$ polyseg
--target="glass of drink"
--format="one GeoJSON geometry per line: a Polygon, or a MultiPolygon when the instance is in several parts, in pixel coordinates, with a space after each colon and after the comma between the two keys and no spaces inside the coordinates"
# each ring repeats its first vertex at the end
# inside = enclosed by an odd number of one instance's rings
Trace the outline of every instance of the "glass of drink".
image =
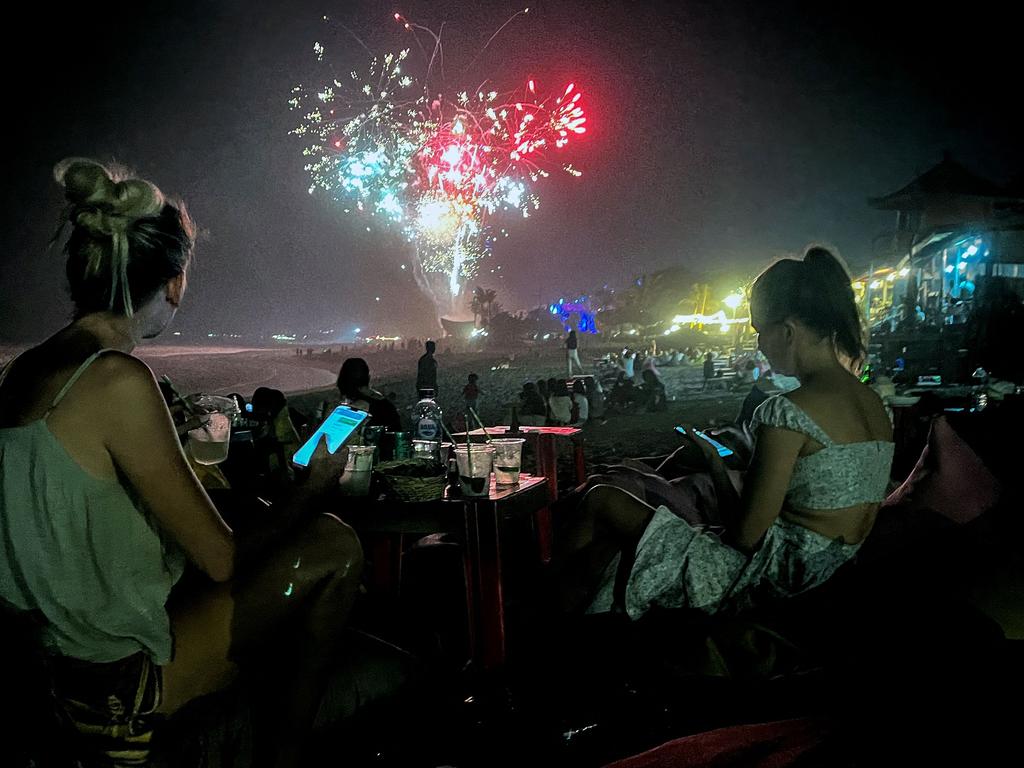
{"type": "Polygon", "coordinates": [[[188,431],[189,450],[196,463],[204,465],[218,464],[226,460],[230,441],[232,420],[238,415],[239,410],[236,402],[230,398],[208,395],[203,395],[194,399],[191,404],[193,410],[201,420],[202,426],[188,431]]]}
{"type": "Polygon", "coordinates": [[[505,487],[519,485],[523,445],[525,441],[523,438],[505,438],[492,440],[491,444],[494,450],[493,459],[496,485],[505,487]]]}
{"type": "Polygon", "coordinates": [[[489,444],[459,444],[454,447],[462,495],[468,497],[489,496],[489,483],[492,466],[494,450],[489,444]]]}
{"type": "Polygon", "coordinates": [[[364,496],[368,494],[370,486],[375,448],[373,445],[347,446],[348,452],[345,469],[339,481],[340,488],[345,494],[353,496],[364,496]]]}

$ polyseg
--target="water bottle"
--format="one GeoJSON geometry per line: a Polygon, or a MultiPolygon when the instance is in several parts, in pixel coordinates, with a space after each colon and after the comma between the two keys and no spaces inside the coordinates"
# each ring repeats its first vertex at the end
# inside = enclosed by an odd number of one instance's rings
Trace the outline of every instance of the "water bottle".
{"type": "Polygon", "coordinates": [[[435,401],[433,390],[426,389],[421,391],[421,398],[412,409],[413,439],[420,440],[436,441],[440,443],[442,436],[442,411],[435,401]]]}

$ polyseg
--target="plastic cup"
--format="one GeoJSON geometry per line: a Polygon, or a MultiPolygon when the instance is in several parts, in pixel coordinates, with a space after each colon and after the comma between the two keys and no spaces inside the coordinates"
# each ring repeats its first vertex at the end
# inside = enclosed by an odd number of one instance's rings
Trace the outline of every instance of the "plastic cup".
{"type": "Polygon", "coordinates": [[[462,495],[468,497],[489,496],[489,483],[492,466],[494,449],[488,444],[459,444],[454,447],[459,476],[462,495]]]}
{"type": "Polygon", "coordinates": [[[226,460],[230,441],[231,427],[231,420],[226,414],[215,413],[206,415],[203,426],[189,431],[189,450],[196,463],[204,465],[213,465],[218,464],[226,460]]]}
{"type": "Polygon", "coordinates": [[[339,485],[343,493],[353,496],[364,496],[368,494],[371,480],[375,446],[371,445],[348,446],[345,469],[339,481],[339,485]]]}
{"type": "Polygon", "coordinates": [[[491,444],[494,451],[493,458],[496,486],[514,486],[519,485],[523,445],[525,441],[523,438],[504,438],[493,440],[491,444]]]}
{"type": "Polygon", "coordinates": [[[347,453],[345,471],[371,471],[373,464],[375,446],[371,445],[353,445],[347,447],[348,455],[347,453]]]}
{"type": "Polygon", "coordinates": [[[193,399],[191,403],[193,411],[202,419],[202,426],[188,431],[189,450],[196,463],[204,465],[218,464],[226,460],[230,441],[232,420],[238,416],[240,411],[236,402],[231,398],[209,395],[203,395],[193,399]]]}
{"type": "Polygon", "coordinates": [[[439,458],[441,445],[440,441],[422,440],[412,440],[412,457],[415,459],[429,461],[433,463],[437,463],[439,458]]]}

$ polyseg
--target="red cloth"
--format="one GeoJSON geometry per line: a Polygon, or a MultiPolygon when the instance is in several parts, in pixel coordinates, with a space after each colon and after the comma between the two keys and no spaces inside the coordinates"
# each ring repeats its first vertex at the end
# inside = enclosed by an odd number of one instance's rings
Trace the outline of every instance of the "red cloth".
{"type": "Polygon", "coordinates": [[[820,722],[809,719],[796,719],[758,724],[742,725],[714,730],[677,739],[643,753],[609,764],[606,768],[739,768],[784,768],[795,764],[812,750],[821,745],[828,734],[827,730],[820,722]]]}

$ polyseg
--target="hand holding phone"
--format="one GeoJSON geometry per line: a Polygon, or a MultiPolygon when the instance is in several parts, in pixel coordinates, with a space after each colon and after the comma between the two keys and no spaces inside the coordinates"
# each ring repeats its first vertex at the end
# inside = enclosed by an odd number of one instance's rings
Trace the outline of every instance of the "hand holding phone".
{"type": "MultiPolygon", "coordinates": [[[[733,455],[734,451],[715,440],[700,430],[694,429],[691,432],[696,436],[702,439],[716,449],[719,456],[723,458],[733,455]]],[[[675,431],[681,435],[688,436],[687,430],[682,426],[676,426],[675,431]]]]}
{"type": "Polygon", "coordinates": [[[320,426],[293,456],[293,461],[297,466],[308,467],[311,459],[321,441],[325,442],[327,450],[330,454],[335,454],[369,415],[365,412],[352,409],[346,406],[339,406],[331,412],[320,426]]]}

